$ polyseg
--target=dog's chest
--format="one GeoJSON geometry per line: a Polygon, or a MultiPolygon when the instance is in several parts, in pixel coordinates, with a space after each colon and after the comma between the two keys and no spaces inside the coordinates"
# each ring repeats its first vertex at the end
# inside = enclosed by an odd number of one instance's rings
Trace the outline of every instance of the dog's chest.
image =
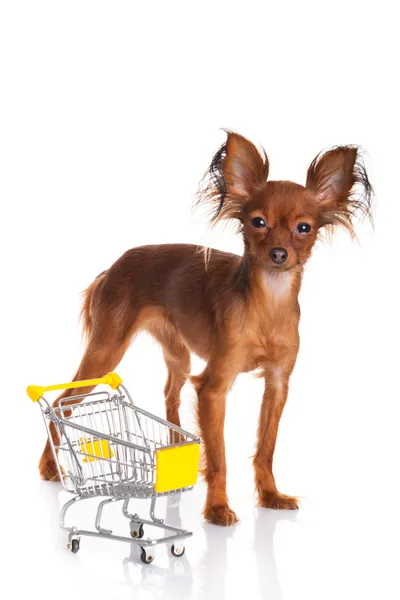
{"type": "Polygon", "coordinates": [[[295,343],[296,337],[295,331],[289,333],[287,330],[275,327],[265,331],[261,330],[248,337],[244,346],[244,350],[243,354],[246,358],[245,361],[244,370],[249,371],[265,366],[266,363],[273,363],[278,362],[286,356],[295,343]]]}
{"type": "Polygon", "coordinates": [[[290,307],[286,305],[279,307],[279,305],[272,310],[267,310],[260,314],[254,319],[249,319],[247,325],[243,334],[241,343],[245,360],[244,370],[249,371],[262,367],[268,364],[281,362],[289,355],[293,353],[297,353],[299,342],[298,326],[299,320],[299,311],[297,305],[290,307]]]}

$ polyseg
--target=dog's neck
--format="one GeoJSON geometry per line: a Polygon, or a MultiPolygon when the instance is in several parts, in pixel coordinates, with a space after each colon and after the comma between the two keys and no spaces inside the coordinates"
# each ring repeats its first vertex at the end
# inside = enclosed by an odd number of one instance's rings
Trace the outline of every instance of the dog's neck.
{"type": "Polygon", "coordinates": [[[301,285],[303,268],[299,267],[286,271],[272,271],[256,265],[245,255],[243,258],[242,269],[242,281],[247,283],[247,288],[253,298],[263,302],[267,301],[269,305],[273,304],[278,308],[283,305],[296,305],[301,285]]]}
{"type": "Polygon", "coordinates": [[[276,302],[285,301],[292,295],[293,288],[295,281],[295,274],[290,271],[282,272],[271,272],[265,271],[259,274],[261,285],[268,296],[276,302]]]}
{"type": "Polygon", "coordinates": [[[302,275],[303,271],[302,267],[297,267],[291,270],[281,272],[268,270],[254,263],[249,256],[245,253],[235,273],[235,282],[237,289],[241,289],[247,295],[249,294],[256,301],[267,302],[276,306],[292,304],[297,304],[298,297],[301,285],[302,275]]]}

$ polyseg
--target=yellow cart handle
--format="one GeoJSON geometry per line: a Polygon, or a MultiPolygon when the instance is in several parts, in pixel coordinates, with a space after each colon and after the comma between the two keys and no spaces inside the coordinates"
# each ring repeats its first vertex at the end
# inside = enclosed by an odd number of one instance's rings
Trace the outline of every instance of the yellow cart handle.
{"type": "Polygon", "coordinates": [[[37,402],[42,397],[45,392],[58,390],[79,388],[83,387],[96,386],[100,384],[104,384],[108,385],[114,390],[122,384],[122,380],[116,373],[112,372],[101,378],[77,381],[66,383],[47,386],[42,387],[42,386],[31,385],[27,387],[27,393],[33,402],[37,402]]]}

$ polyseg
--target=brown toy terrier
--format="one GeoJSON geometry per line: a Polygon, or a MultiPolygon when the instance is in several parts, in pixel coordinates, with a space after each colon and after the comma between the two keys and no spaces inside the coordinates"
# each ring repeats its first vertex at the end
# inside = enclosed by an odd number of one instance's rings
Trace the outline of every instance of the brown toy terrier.
{"type": "MultiPolygon", "coordinates": [[[[261,369],[265,382],[254,461],[255,481],[260,506],[274,509],[298,509],[298,500],[277,490],[272,469],[278,426],[288,393],[288,382],[296,361],[299,345],[298,329],[300,314],[298,299],[304,267],[320,231],[343,226],[353,234],[353,219],[357,212],[371,217],[372,189],[357,148],[352,146],[340,146],[316,157],[309,167],[305,187],[288,181],[268,181],[269,162],[265,152],[260,153],[250,141],[240,135],[229,132],[225,143],[214,156],[199,198],[212,208],[212,222],[228,219],[238,221],[244,242],[244,256],[208,249],[202,253],[196,245],[177,244],[137,247],[128,251],[94,281],[85,292],[82,314],[88,345],[74,380],[100,377],[117,367],[135,334],[144,328],[161,343],[168,371],[165,393],[167,420],[180,426],[179,411],[181,389],[190,375],[190,352],[195,353],[208,363],[201,375],[191,377],[198,395],[198,419],[205,451],[205,476],[208,486],[204,515],[208,522],[228,526],[238,521],[236,515],[229,505],[226,490],[226,467],[224,437],[226,395],[239,373],[261,369]]],[[[38,465],[43,479],[56,480],[58,476],[49,442],[38,465]]],[[[59,398],[76,394],[78,390],[67,390],[59,398]]],[[[52,432],[56,446],[58,441],[53,427],[52,432]]]]}

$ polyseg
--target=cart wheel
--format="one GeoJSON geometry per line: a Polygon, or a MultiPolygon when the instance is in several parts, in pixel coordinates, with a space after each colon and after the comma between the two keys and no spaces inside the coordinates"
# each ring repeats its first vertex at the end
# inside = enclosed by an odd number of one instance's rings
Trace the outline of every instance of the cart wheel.
{"type": "Polygon", "coordinates": [[[67,545],[72,553],[76,553],[79,551],[80,547],[80,540],[75,538],[76,539],[72,539],[71,543],[67,545]]]}
{"type": "Polygon", "coordinates": [[[142,548],[141,553],[141,557],[140,555],[141,561],[145,564],[149,564],[154,560],[154,556],[153,554],[149,554],[147,553],[145,548],[142,548]]]}
{"type": "Polygon", "coordinates": [[[139,527],[137,523],[132,523],[131,521],[131,529],[130,533],[131,537],[136,539],[140,539],[143,537],[144,533],[144,528],[142,523],[139,524],[139,527]]]}
{"type": "Polygon", "coordinates": [[[183,545],[175,546],[175,544],[173,544],[170,549],[173,556],[178,557],[182,556],[185,552],[185,546],[183,545]]]}

